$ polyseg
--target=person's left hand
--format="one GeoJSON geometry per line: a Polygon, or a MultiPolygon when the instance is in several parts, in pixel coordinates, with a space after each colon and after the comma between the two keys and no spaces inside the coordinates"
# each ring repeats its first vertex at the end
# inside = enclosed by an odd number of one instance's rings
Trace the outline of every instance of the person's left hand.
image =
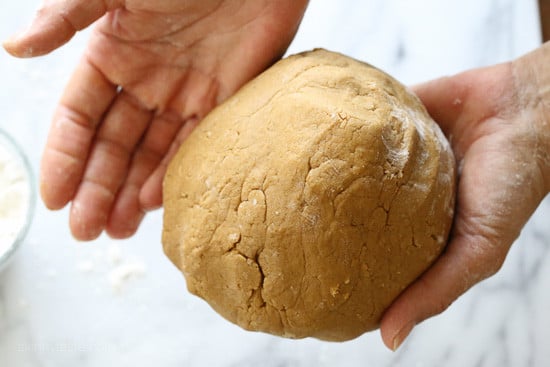
{"type": "Polygon", "coordinates": [[[550,188],[550,103],[544,93],[550,87],[536,84],[541,79],[550,80],[548,72],[548,43],[545,56],[542,50],[513,62],[467,72],[452,77],[439,79],[416,87],[415,91],[451,142],[459,167],[456,212],[452,231],[446,251],[426,272],[399,296],[385,313],[381,322],[381,334],[386,345],[395,351],[416,324],[443,311],[470,287],[497,272],[504,260],[511,245],[550,188]]]}
{"type": "Polygon", "coordinates": [[[161,185],[167,163],[180,144],[209,110],[235,92],[239,87],[262,71],[283,54],[295,34],[306,6],[307,0],[156,0],[47,0],[29,29],[4,43],[6,50],[17,57],[31,57],[48,53],[69,40],[75,32],[100,19],[93,31],[87,48],[62,97],[55,114],[42,160],[41,175],[41,195],[47,207],[58,210],[71,201],[70,222],[71,231],[78,240],[93,240],[104,230],[114,238],[128,237],[135,232],[145,212],[161,205],[161,185]]]}

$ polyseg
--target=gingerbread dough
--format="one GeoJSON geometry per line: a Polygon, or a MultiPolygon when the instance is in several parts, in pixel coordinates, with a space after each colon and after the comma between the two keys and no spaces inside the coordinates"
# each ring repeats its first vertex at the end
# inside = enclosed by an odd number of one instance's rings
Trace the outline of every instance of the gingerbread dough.
{"type": "Polygon", "coordinates": [[[455,161],[448,143],[419,100],[396,80],[377,69],[345,56],[323,50],[316,50],[282,59],[209,114],[183,144],[169,166],[164,183],[164,220],[163,243],[166,254],[185,276],[189,291],[203,298],[222,316],[248,330],[257,330],[292,338],[312,337],[337,341],[351,339],[377,327],[383,312],[404,289],[431,265],[444,248],[452,221],[454,201],[455,161]]]}

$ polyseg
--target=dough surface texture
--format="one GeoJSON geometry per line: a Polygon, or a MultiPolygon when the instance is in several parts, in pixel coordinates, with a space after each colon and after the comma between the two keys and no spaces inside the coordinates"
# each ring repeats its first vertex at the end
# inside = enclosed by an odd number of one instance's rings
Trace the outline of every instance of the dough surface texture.
{"type": "Polygon", "coordinates": [[[378,327],[383,312],[404,289],[431,265],[444,248],[452,221],[455,190],[455,162],[450,146],[419,100],[397,81],[375,68],[343,55],[323,50],[315,50],[283,59],[248,84],[209,114],[183,144],[169,166],[163,185],[164,211],[163,244],[165,253],[184,274],[190,292],[203,298],[222,316],[248,330],[255,330],[292,338],[312,337],[336,341],[349,340],[378,327]]]}

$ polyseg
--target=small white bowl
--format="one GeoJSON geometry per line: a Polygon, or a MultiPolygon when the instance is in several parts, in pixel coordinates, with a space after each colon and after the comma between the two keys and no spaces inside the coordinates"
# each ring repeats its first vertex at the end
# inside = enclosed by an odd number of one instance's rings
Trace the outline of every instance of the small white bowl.
{"type": "MultiPolygon", "coordinates": [[[[0,148],[10,155],[13,161],[9,163],[11,169],[15,168],[20,169],[25,176],[27,197],[26,198],[25,218],[21,222],[19,228],[16,228],[16,233],[13,237],[14,240],[6,239],[6,243],[0,244],[0,272],[4,269],[13,258],[15,254],[21,245],[28,231],[33,216],[36,197],[34,190],[32,169],[26,156],[20,146],[4,131],[0,128],[0,148]]],[[[0,167],[0,175],[2,173],[0,167]]],[[[4,241],[1,237],[0,241],[4,241]]]]}

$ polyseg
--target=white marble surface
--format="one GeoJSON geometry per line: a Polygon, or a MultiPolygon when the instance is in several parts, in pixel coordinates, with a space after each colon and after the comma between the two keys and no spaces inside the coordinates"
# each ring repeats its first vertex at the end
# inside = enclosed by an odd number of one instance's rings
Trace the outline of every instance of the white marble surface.
{"type": "MultiPolygon", "coordinates": [[[[0,275],[0,367],[193,366],[393,366],[397,367],[458,366],[501,367],[550,366],[550,228],[548,224],[550,201],[545,201],[525,228],[499,274],[471,290],[442,315],[420,325],[398,352],[392,353],[384,348],[377,331],[367,334],[353,341],[339,344],[308,340],[293,341],[243,331],[222,319],[203,302],[187,293],[183,279],[163,255],[160,246],[161,212],[150,214],[138,234],[130,240],[115,242],[104,236],[92,243],[78,243],[71,238],[67,224],[67,211],[49,212],[39,202],[31,230],[19,254],[9,268],[0,275]],[[127,267],[134,267],[134,277],[122,280],[127,267]]],[[[291,48],[292,52],[317,47],[323,47],[343,52],[377,65],[408,84],[509,59],[536,47],[540,43],[537,10],[534,0],[374,0],[354,1],[312,0],[299,33],[291,48]]],[[[68,46],[52,55],[34,60],[15,60],[0,52],[0,126],[11,133],[23,145],[37,172],[40,155],[54,105],[86,41],[85,32],[68,46]]],[[[3,1],[0,5],[0,38],[4,38],[31,19],[37,0],[3,1]]]]}

